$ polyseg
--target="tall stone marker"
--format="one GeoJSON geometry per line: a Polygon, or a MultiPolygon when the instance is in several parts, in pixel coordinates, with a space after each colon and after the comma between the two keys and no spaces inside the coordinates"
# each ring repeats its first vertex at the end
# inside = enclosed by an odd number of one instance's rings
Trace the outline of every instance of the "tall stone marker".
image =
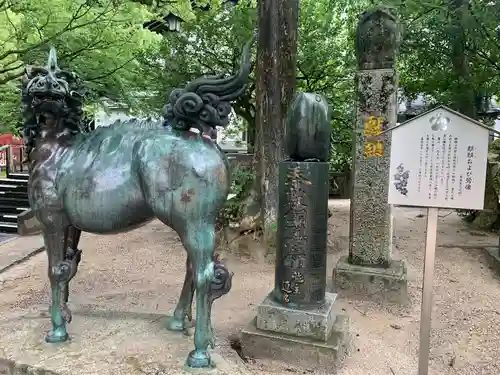
{"type": "MultiPolygon", "coordinates": [[[[487,178],[493,181],[492,185],[494,189],[497,196],[500,197],[500,138],[498,138],[490,144],[488,152],[488,163],[490,167],[488,169],[489,175],[487,178]]],[[[489,247],[485,248],[485,254],[488,261],[493,269],[500,275],[500,240],[498,247],[489,247]]]]}
{"type": "Polygon", "coordinates": [[[330,145],[331,120],[329,107],[322,96],[309,93],[298,93],[291,104],[288,114],[286,144],[288,159],[280,163],[279,174],[279,207],[275,282],[274,289],[257,308],[257,316],[242,333],[243,352],[254,357],[270,357],[308,367],[325,366],[329,368],[338,364],[343,357],[349,343],[348,318],[337,314],[335,307],[336,294],[326,292],[327,223],[328,219],[328,161],[330,145]]]}
{"type": "Polygon", "coordinates": [[[356,80],[357,90],[357,109],[354,132],[353,182],[350,211],[350,236],[349,255],[341,258],[333,272],[334,290],[344,295],[386,300],[399,303],[405,303],[407,299],[407,271],[404,262],[392,259],[393,224],[391,206],[387,203],[390,160],[391,135],[389,131],[376,139],[372,138],[385,130],[396,125],[397,107],[397,85],[396,58],[400,37],[398,21],[387,8],[378,8],[362,14],[357,27],[356,46],[358,69],[356,80]]]}

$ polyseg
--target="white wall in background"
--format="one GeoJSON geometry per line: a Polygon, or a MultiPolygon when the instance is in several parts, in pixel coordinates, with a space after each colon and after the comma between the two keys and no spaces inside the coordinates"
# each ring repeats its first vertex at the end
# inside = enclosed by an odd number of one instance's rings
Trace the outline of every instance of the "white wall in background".
{"type": "MultiPolygon", "coordinates": [[[[94,116],[96,127],[101,126],[109,126],[118,120],[124,121],[133,117],[134,116],[130,116],[128,108],[125,106],[106,106],[106,109],[104,105],[99,107],[94,116]]],[[[246,142],[237,142],[243,140],[243,133],[234,135],[230,135],[222,128],[217,128],[217,142],[223,150],[245,152],[247,149],[246,142]]]]}

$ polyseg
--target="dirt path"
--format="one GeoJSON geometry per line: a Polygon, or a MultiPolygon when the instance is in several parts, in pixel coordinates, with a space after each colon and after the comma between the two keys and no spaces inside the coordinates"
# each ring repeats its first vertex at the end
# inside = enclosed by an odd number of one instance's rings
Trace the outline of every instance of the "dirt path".
{"type": "MultiPolygon", "coordinates": [[[[454,212],[440,211],[438,230],[438,247],[436,255],[436,274],[434,284],[434,301],[431,346],[431,361],[430,374],[438,375],[453,374],[493,374],[500,372],[500,281],[487,266],[481,248],[486,245],[497,246],[498,235],[469,231],[454,212]]],[[[393,306],[382,306],[370,303],[345,301],[349,306],[348,310],[353,321],[353,329],[359,336],[356,343],[357,349],[347,361],[341,374],[416,374],[418,349],[418,335],[420,315],[421,290],[425,236],[425,210],[397,208],[395,212],[394,258],[407,260],[409,276],[409,292],[412,303],[411,307],[404,309],[393,306]]],[[[331,258],[335,258],[339,251],[343,253],[347,251],[348,239],[335,240],[339,235],[348,233],[348,202],[339,203],[335,206],[339,216],[331,219],[330,237],[333,244],[339,246],[331,258]]]]}
{"type": "MultiPolygon", "coordinates": [[[[439,226],[433,318],[431,348],[431,375],[468,375],[477,374],[492,375],[500,373],[500,281],[487,266],[480,247],[499,243],[497,235],[469,232],[454,213],[440,212],[439,226]]],[[[184,253],[177,236],[157,221],[139,230],[116,236],[83,235],[81,246],[84,256],[80,271],[71,287],[71,300],[74,307],[92,304],[97,308],[116,311],[172,312],[180,291],[184,273],[184,253]]],[[[417,359],[421,285],[424,249],[425,223],[424,211],[416,209],[397,209],[395,213],[395,237],[394,258],[407,260],[412,304],[406,308],[390,305],[377,305],[369,302],[341,300],[339,304],[351,318],[355,339],[353,351],[337,375],[415,375],[417,371],[417,359]]],[[[218,346],[227,347],[227,337],[243,328],[254,315],[254,308],[272,288],[274,264],[254,261],[248,254],[229,254],[229,267],[235,274],[232,292],[215,303],[213,322],[218,336],[218,346]]],[[[48,300],[45,256],[41,254],[0,275],[0,313],[7,314],[29,311],[46,311],[48,300]]],[[[335,214],[330,220],[329,280],[334,265],[340,255],[346,253],[348,245],[348,201],[337,201],[331,206],[335,214]]],[[[258,359],[247,365],[251,374],[305,374],[310,372],[286,364],[258,359]]]]}

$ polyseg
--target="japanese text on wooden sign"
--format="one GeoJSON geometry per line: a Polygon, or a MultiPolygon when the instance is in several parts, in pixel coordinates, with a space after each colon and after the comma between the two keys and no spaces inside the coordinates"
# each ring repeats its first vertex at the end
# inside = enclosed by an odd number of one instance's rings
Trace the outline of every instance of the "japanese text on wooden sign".
{"type": "Polygon", "coordinates": [[[483,209],[488,145],[488,130],[480,126],[473,120],[448,110],[444,107],[440,107],[435,110],[408,122],[392,131],[389,195],[389,204],[429,207],[479,209],[483,209]]]}

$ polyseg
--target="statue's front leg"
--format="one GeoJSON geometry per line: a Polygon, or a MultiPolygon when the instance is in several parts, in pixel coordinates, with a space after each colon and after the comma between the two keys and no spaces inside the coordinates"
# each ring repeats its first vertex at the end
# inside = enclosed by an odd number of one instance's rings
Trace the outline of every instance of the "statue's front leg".
{"type": "Polygon", "coordinates": [[[81,234],[81,230],[78,229],[70,225],[66,230],[66,240],[67,246],[65,252],[64,261],[68,263],[69,267],[71,268],[68,280],[61,285],[62,291],[61,307],[61,311],[63,315],[64,320],[68,323],[70,323],[72,319],[72,315],[71,311],[67,305],[69,297],[69,283],[73,278],[76,274],[78,270],[78,266],[81,260],[82,251],[78,249],[78,246],[81,234]]]}
{"type": "Polygon", "coordinates": [[[52,330],[46,335],[46,341],[50,343],[64,342],[69,338],[66,329],[66,322],[61,308],[63,300],[63,285],[67,284],[71,271],[71,267],[68,262],[64,260],[66,245],[65,227],[61,226],[53,226],[49,228],[45,228],[43,232],[45,245],[48,256],[48,274],[50,283],[52,298],[50,309],[51,320],[52,324],[52,330]]]}

